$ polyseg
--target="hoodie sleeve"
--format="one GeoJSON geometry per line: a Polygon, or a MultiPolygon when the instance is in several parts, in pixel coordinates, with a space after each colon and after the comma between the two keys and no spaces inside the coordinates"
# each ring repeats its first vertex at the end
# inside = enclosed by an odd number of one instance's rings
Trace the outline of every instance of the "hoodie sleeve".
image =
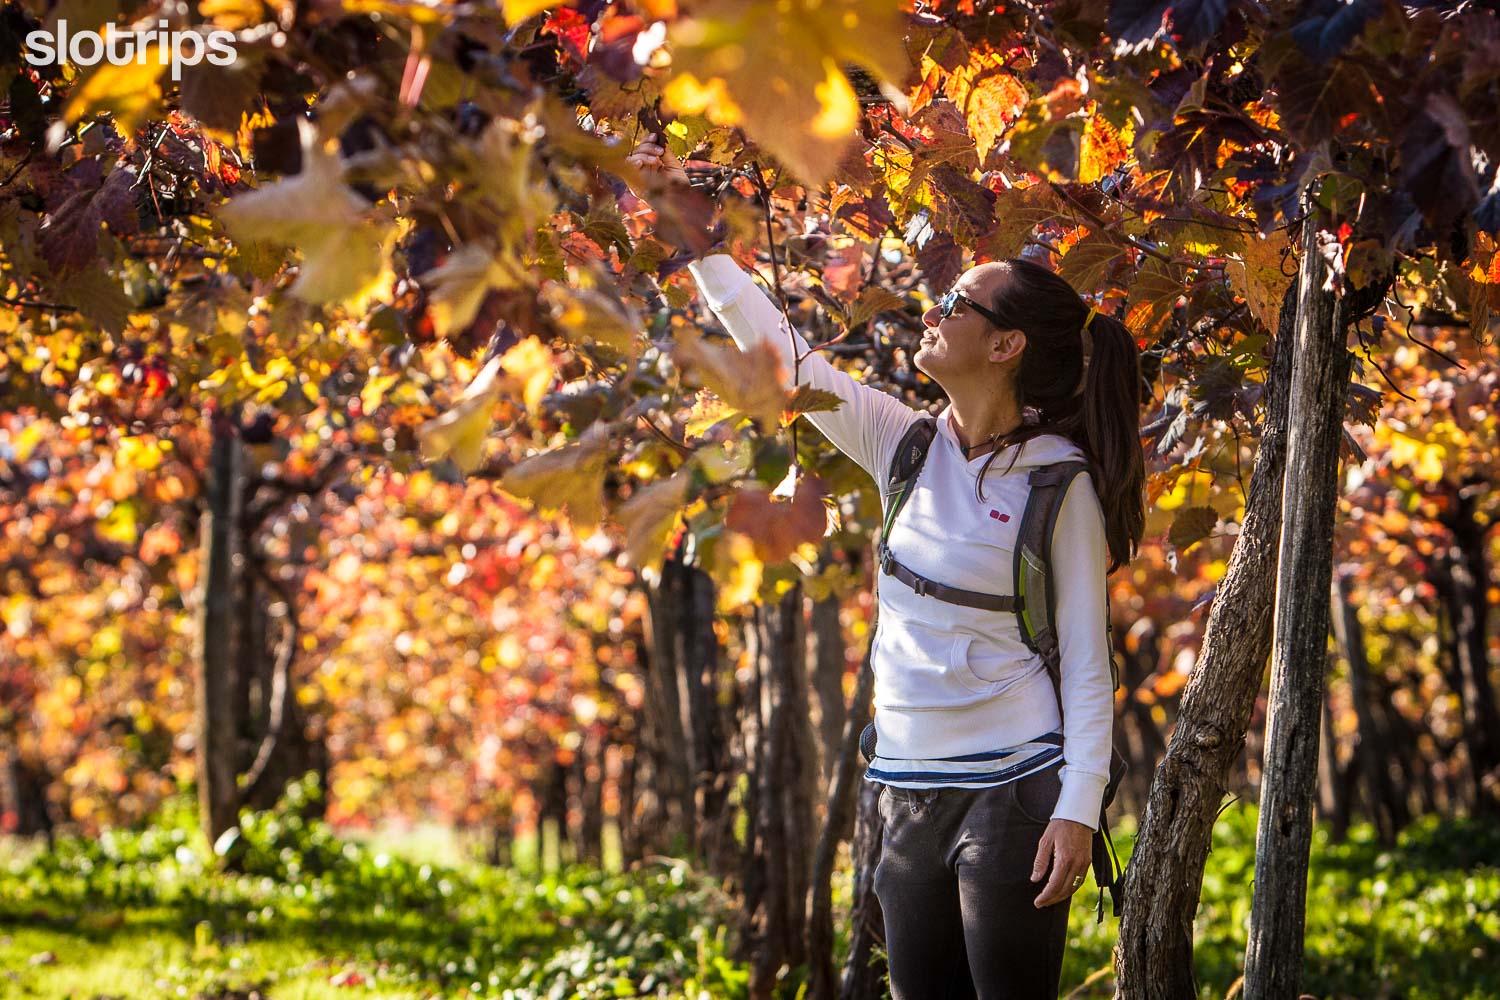
{"type": "Polygon", "coordinates": [[[1062,789],[1051,818],[1072,820],[1096,829],[1110,760],[1114,704],[1113,680],[1106,617],[1107,548],[1102,507],[1091,477],[1086,472],[1076,477],[1064,498],[1053,533],[1050,566],[1055,579],[1057,629],[1061,660],[1061,696],[1064,711],[1062,789]]]}
{"type": "Polygon", "coordinates": [[[843,402],[837,410],[806,414],[807,419],[842,451],[880,483],[894,451],[907,425],[921,414],[894,396],[858,381],[832,366],[821,353],[807,354],[810,345],[791,328],[790,322],[770,296],[727,254],[715,254],[688,264],[707,304],[742,350],[768,340],[782,358],[788,390],[793,387],[794,354],[805,355],[796,367],[798,383],[835,393],[843,402]]]}

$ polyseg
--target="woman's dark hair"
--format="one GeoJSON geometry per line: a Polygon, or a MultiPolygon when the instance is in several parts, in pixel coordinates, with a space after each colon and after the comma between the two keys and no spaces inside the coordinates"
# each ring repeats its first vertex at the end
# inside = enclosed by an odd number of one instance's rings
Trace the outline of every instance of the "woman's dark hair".
{"type": "MultiPolygon", "coordinates": [[[[1093,352],[1086,373],[1083,369],[1083,327],[1090,311],[1087,304],[1066,280],[1036,262],[1008,258],[989,307],[1001,320],[1001,329],[1020,329],[1027,339],[1015,377],[1020,405],[1037,409],[1041,420],[1026,424],[1000,438],[982,469],[975,489],[982,501],[983,476],[1001,449],[1046,433],[1062,435],[1077,443],[1097,471],[1095,486],[1103,508],[1111,572],[1129,561],[1143,535],[1145,518],[1143,452],[1139,435],[1141,392],[1140,356],[1135,340],[1121,321],[1097,312],[1088,323],[1093,352]]],[[[1021,451],[1018,447],[1011,461],[1012,467],[1021,451]]]]}

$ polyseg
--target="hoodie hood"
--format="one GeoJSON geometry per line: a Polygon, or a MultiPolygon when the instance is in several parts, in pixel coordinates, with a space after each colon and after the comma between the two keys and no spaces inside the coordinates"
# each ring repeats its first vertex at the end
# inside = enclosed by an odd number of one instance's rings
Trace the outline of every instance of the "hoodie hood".
{"type": "MultiPolygon", "coordinates": [[[[1063,461],[1087,461],[1082,448],[1069,438],[1058,434],[1041,434],[1027,441],[1001,449],[986,473],[987,478],[1002,475],[1009,471],[1032,468],[1063,461]],[[1020,453],[1012,466],[1012,457],[1018,449],[1020,453]]],[[[950,402],[937,417],[937,439],[944,441],[968,470],[970,476],[977,479],[990,457],[989,452],[971,459],[965,459],[963,448],[952,425],[952,406],[950,402]]]]}

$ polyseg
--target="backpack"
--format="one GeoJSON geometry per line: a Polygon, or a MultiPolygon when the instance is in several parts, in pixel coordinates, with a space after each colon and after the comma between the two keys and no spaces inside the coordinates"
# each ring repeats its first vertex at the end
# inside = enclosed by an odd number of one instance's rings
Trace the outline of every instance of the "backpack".
{"type": "MultiPolygon", "coordinates": [[[[920,471],[937,430],[936,418],[928,416],[917,419],[903,436],[892,459],[884,495],[886,511],[876,552],[881,571],[902,581],[921,596],[929,596],[950,603],[1016,615],[1022,638],[1029,649],[1041,655],[1051,678],[1062,716],[1060,649],[1053,625],[1055,602],[1050,565],[1051,537],[1068,487],[1079,473],[1090,469],[1089,462],[1065,461],[1035,468],[1029,474],[1030,491],[1020,524],[1014,564],[1017,593],[1013,596],[1000,596],[957,589],[919,576],[895,560],[886,542],[898,514],[904,505],[920,471]]],[[[1103,919],[1103,889],[1109,889],[1114,916],[1121,915],[1120,881],[1123,873],[1109,833],[1107,813],[1128,766],[1117,749],[1112,747],[1109,775],[1102,799],[1099,825],[1093,838],[1092,867],[1099,888],[1098,921],[1103,919]]],[[[873,721],[861,733],[860,749],[867,762],[875,755],[876,735],[873,721]]],[[[1111,657],[1111,674],[1117,689],[1118,675],[1111,657]]]]}

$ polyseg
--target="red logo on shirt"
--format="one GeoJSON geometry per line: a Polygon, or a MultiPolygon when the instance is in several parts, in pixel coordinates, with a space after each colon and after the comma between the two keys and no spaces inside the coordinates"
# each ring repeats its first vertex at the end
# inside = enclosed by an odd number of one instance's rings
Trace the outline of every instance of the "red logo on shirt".
{"type": "Polygon", "coordinates": [[[1008,522],[1010,519],[1010,515],[1002,513],[992,508],[989,513],[991,518],[1004,522],[1008,522]]]}

